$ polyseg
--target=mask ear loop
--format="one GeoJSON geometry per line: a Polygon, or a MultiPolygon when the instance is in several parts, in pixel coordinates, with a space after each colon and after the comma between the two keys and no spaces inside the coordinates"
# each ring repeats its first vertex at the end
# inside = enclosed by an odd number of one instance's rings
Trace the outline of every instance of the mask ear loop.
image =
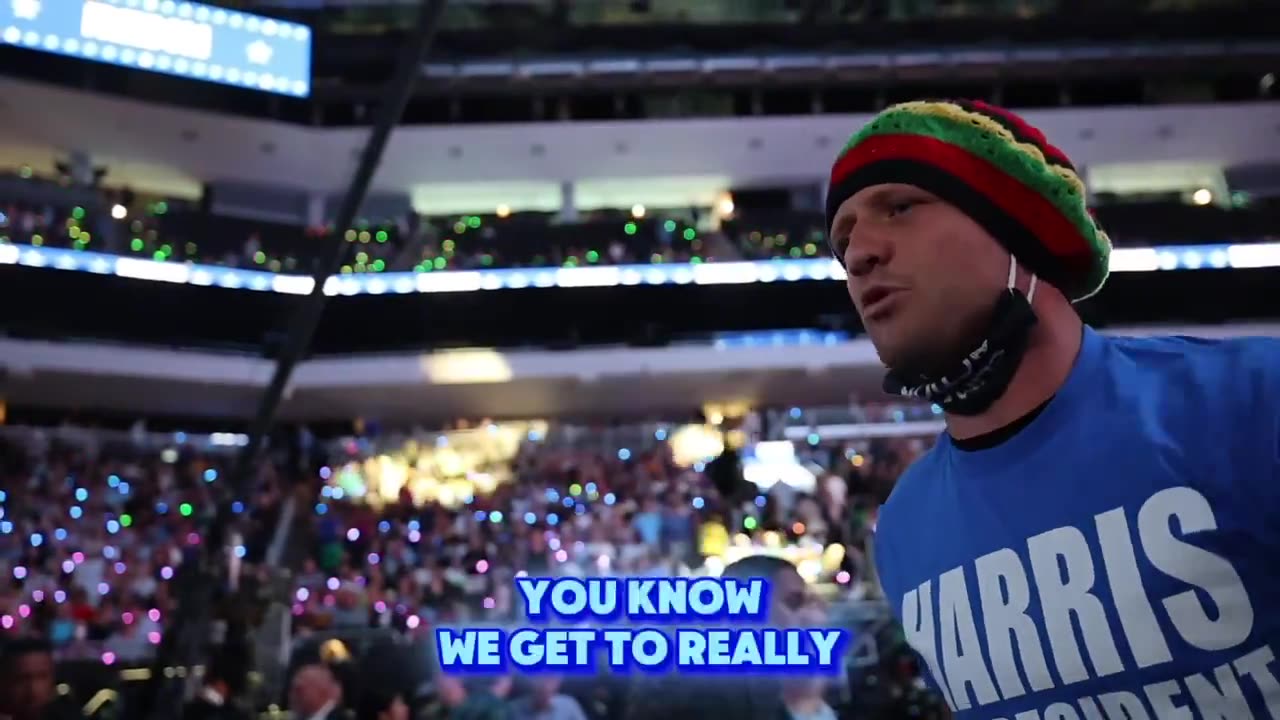
{"type": "MultiPolygon", "coordinates": [[[[1017,264],[1016,257],[1011,254],[1008,276],[1007,287],[1010,291],[1016,288],[1016,278],[1017,264]]],[[[1033,301],[1037,285],[1038,277],[1032,273],[1027,298],[1028,304],[1033,301]]]]}

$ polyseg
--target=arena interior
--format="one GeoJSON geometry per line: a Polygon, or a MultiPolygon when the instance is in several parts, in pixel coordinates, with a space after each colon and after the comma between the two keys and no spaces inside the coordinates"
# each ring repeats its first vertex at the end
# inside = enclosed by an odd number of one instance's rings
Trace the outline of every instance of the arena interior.
{"type": "Polygon", "coordinates": [[[976,98],[1021,111],[1073,158],[1115,247],[1109,286],[1077,308],[1103,332],[1280,335],[1280,34],[1270,0],[525,0],[236,0],[14,0],[0,8],[0,557],[1,705],[11,718],[395,718],[362,705],[373,688],[403,698],[409,718],[583,720],[753,714],[749,694],[713,689],[700,709],[639,713],[629,677],[443,679],[432,664],[431,629],[445,623],[517,623],[517,575],[708,575],[755,553],[789,559],[853,638],[843,672],[822,689],[840,720],[947,718],[947,706],[927,690],[877,587],[873,561],[876,514],[901,471],[944,429],[939,408],[889,397],[827,244],[823,205],[830,163],[855,129],[887,104],[917,98],[976,98]],[[212,687],[226,702],[215,716],[190,710],[212,687]],[[566,699],[541,711],[530,699],[548,691],[566,699]]]}

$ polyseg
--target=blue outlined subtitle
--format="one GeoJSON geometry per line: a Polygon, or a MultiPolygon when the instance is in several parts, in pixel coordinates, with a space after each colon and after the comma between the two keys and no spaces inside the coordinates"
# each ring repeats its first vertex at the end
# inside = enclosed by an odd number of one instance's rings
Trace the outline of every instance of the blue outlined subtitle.
{"type": "Polygon", "coordinates": [[[461,629],[437,628],[435,634],[441,668],[447,672],[503,672],[508,670],[573,672],[582,671],[592,672],[606,665],[614,671],[664,672],[674,668],[683,673],[712,674],[730,672],[801,672],[825,674],[838,672],[849,634],[844,629],[682,628],[669,632],[653,628],[583,628],[567,629],[523,628],[510,632],[497,629],[461,629]]]}
{"type": "Polygon", "coordinates": [[[434,633],[440,667],[444,672],[593,672],[606,667],[617,672],[736,673],[767,672],[826,674],[839,672],[850,635],[846,629],[760,627],[768,615],[769,587],[764,579],[700,578],[520,578],[515,580],[529,619],[540,626],[511,629],[438,627],[434,633]],[[610,624],[629,621],[656,626],[554,628],[547,625],[555,619],[575,624],[590,622],[610,624]],[[726,622],[752,625],[748,627],[715,627],[726,622]]]}
{"type": "Polygon", "coordinates": [[[558,619],[568,621],[591,619],[608,622],[617,620],[682,622],[720,620],[763,620],[767,612],[769,597],[768,583],[763,579],[681,578],[525,578],[515,580],[525,606],[526,616],[531,620],[558,619]]]}

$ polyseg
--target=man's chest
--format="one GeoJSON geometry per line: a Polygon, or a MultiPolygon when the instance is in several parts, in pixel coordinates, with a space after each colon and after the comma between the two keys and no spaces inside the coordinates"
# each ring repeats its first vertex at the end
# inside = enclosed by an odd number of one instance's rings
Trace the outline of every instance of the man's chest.
{"type": "Polygon", "coordinates": [[[1275,530],[1265,527],[1246,499],[1217,490],[1223,483],[1198,481],[1195,464],[1182,465],[1138,454],[1103,468],[1083,459],[1052,488],[1029,476],[1023,486],[1002,482],[1003,497],[972,494],[943,482],[943,496],[921,508],[920,527],[927,528],[917,549],[898,547],[897,606],[907,639],[924,660],[941,693],[961,717],[1076,718],[1253,717],[1248,709],[1271,706],[1280,719],[1280,668],[1273,664],[1280,636],[1273,611],[1280,603],[1274,569],[1278,551],[1275,530]]]}

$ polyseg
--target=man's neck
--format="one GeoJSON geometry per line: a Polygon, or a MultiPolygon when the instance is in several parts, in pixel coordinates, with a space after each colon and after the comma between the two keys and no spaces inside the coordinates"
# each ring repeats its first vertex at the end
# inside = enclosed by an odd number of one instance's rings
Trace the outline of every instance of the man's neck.
{"type": "Polygon", "coordinates": [[[1062,306],[1050,311],[1032,329],[1027,348],[1015,373],[1004,393],[985,411],[978,415],[966,416],[950,414],[946,416],[947,429],[952,438],[963,440],[987,434],[1009,425],[1036,409],[1058,392],[1070,374],[1082,344],[1083,334],[1083,323],[1070,306],[1062,306]]]}

